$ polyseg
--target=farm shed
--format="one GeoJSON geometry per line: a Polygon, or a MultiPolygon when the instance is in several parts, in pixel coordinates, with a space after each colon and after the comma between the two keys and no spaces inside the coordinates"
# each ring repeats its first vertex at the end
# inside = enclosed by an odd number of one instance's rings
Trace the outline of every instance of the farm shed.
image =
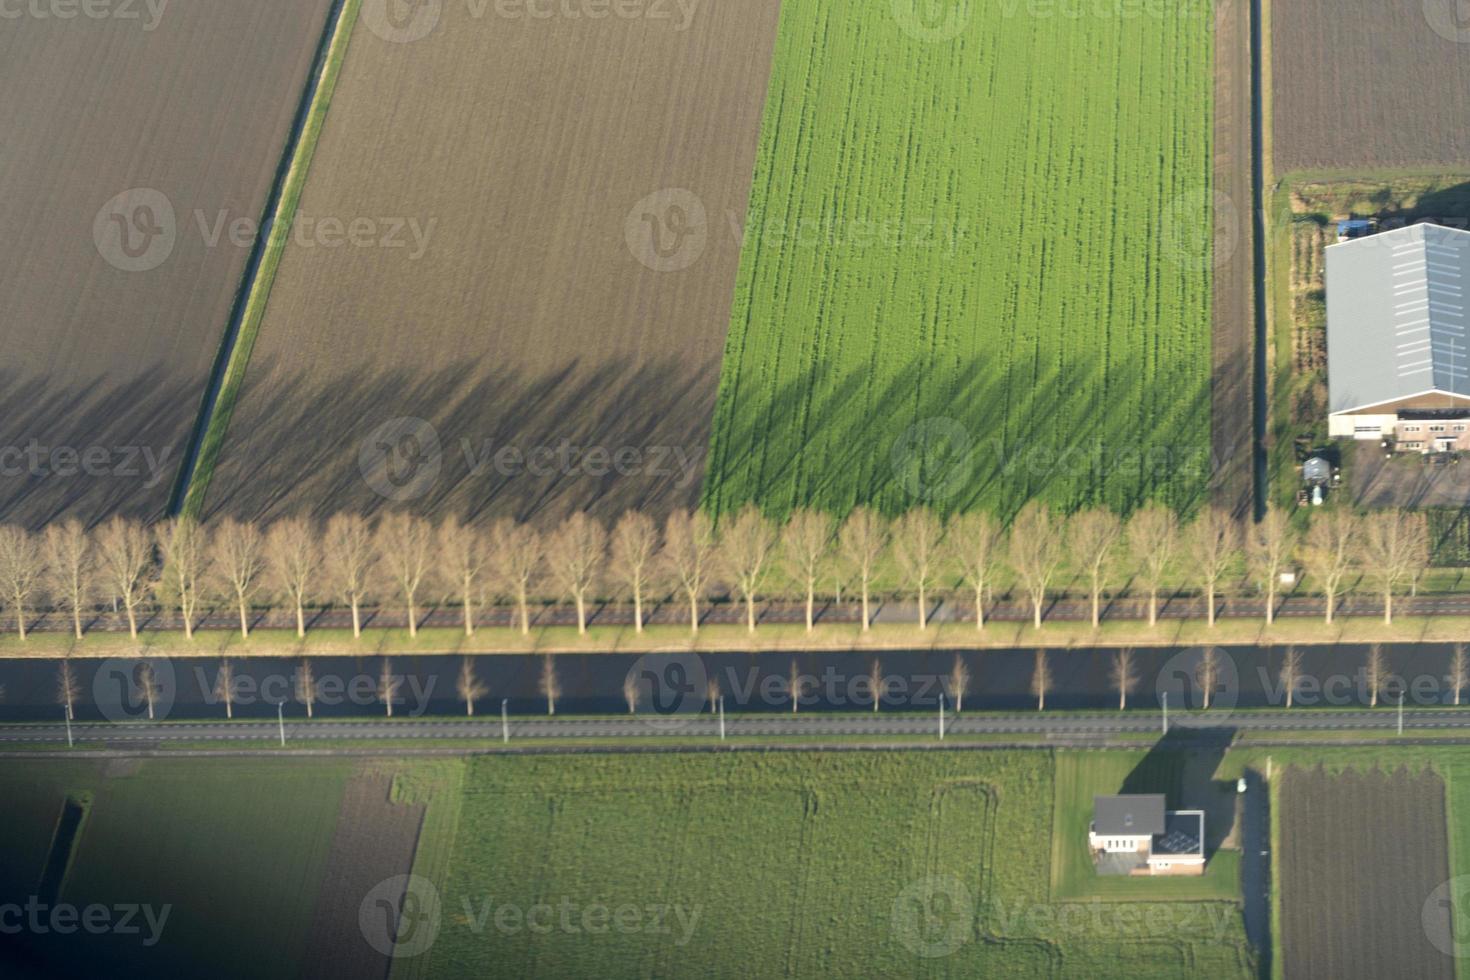
{"type": "Polygon", "coordinates": [[[1428,452],[1470,449],[1470,347],[1463,286],[1470,277],[1470,232],[1428,224],[1418,224],[1327,246],[1326,253],[1328,368],[1331,436],[1364,439],[1394,439],[1401,449],[1428,452]]]}

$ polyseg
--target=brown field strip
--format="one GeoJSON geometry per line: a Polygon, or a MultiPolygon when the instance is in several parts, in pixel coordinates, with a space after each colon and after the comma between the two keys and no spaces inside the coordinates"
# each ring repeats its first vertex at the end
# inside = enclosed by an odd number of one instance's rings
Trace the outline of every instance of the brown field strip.
{"type": "Polygon", "coordinates": [[[116,5],[86,5],[109,16],[40,17],[33,14],[4,20],[0,38],[0,222],[9,244],[0,249],[0,344],[7,356],[0,371],[0,518],[36,525],[67,514],[93,521],[115,511],[150,518],[165,509],[249,255],[250,241],[227,230],[232,222],[258,223],[327,18],[328,0],[212,0],[164,5],[116,5]]]}
{"type": "Polygon", "coordinates": [[[1463,164],[1470,158],[1470,24],[1457,15],[1457,0],[1295,0],[1272,4],[1273,97],[1275,173],[1284,175],[1302,169],[1382,168],[1463,164]]]}
{"type": "Polygon", "coordinates": [[[448,4],[426,37],[394,43],[366,7],[358,23],[298,212],[307,222],[367,220],[361,244],[326,247],[297,235],[287,247],[203,511],[266,518],[294,512],[372,511],[391,497],[427,512],[551,514],[588,506],[607,513],[635,506],[656,510],[697,503],[774,41],[778,0],[696,5],[689,20],[672,4],[672,19],[531,19],[497,14],[494,6],[448,4]]]}
{"type": "Polygon", "coordinates": [[[1278,859],[1282,927],[1281,946],[1286,977],[1308,980],[1382,980],[1387,977],[1455,978],[1455,962],[1430,942],[1425,917],[1425,902],[1449,876],[1445,791],[1443,780],[1431,771],[1393,773],[1346,771],[1335,775],[1320,770],[1288,770],[1279,791],[1280,835],[1278,859]]]}

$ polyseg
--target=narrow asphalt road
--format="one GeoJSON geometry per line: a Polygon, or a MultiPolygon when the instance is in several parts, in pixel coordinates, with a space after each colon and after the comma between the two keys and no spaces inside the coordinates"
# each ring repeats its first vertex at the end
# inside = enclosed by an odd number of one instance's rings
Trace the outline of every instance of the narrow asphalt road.
{"type": "MultiPolygon", "coordinates": [[[[975,714],[946,718],[945,735],[1020,735],[1078,742],[1103,741],[1120,734],[1163,733],[1163,718],[1158,711],[1072,714],[1022,713],[975,714]]],[[[939,734],[938,714],[908,712],[871,715],[727,716],[724,730],[729,737],[935,736],[939,734]]],[[[1398,714],[1390,709],[1373,712],[1317,709],[1281,710],[1265,712],[1171,715],[1171,733],[1203,728],[1219,732],[1395,732],[1398,714]]],[[[720,718],[705,714],[616,718],[511,718],[507,726],[511,741],[595,738],[719,737],[720,718]]],[[[375,721],[285,721],[286,742],[402,740],[496,740],[505,736],[499,717],[474,719],[402,719],[375,721]]],[[[79,743],[117,745],[278,740],[281,733],[277,721],[73,723],[70,734],[79,743]]],[[[0,744],[66,745],[67,727],[56,722],[0,725],[0,744]]],[[[1405,713],[1404,731],[1470,731],[1470,711],[1430,710],[1405,713]]]]}

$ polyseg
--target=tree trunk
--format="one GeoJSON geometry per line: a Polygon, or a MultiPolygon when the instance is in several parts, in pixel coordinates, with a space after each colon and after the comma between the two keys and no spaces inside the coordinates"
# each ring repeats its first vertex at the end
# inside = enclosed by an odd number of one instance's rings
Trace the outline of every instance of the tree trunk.
{"type": "Polygon", "coordinates": [[[19,636],[21,640],[26,640],[26,629],[25,614],[23,605],[17,604],[17,621],[19,636]]]}
{"type": "Polygon", "coordinates": [[[1267,595],[1265,618],[1268,627],[1274,625],[1275,611],[1275,601],[1276,591],[1273,577],[1271,584],[1268,588],[1267,595]]]}
{"type": "Polygon", "coordinates": [[[417,626],[416,607],[413,593],[409,593],[407,597],[408,625],[410,637],[417,637],[417,626]]]}
{"type": "Polygon", "coordinates": [[[687,590],[690,605],[691,621],[691,629],[693,633],[697,633],[699,628],[699,619],[698,600],[694,590],[687,590]]]}
{"type": "Polygon", "coordinates": [[[467,717],[473,717],[474,710],[473,712],[474,698],[466,698],[466,711],[467,717]]]}
{"type": "Polygon", "coordinates": [[[239,618],[242,637],[248,639],[249,633],[249,627],[247,606],[245,598],[242,594],[239,598],[239,618]]]}
{"type": "Polygon", "coordinates": [[[466,637],[472,637],[474,632],[473,604],[468,590],[470,589],[466,588],[463,600],[464,626],[466,637]]]}
{"type": "Polygon", "coordinates": [[[80,603],[76,602],[73,607],[74,633],[76,639],[83,639],[83,633],[80,607],[80,603]]]}
{"type": "Polygon", "coordinates": [[[1334,620],[1335,595],[1329,592],[1325,597],[1325,623],[1332,624],[1334,620]]]}
{"type": "Polygon", "coordinates": [[[1098,580],[1098,576],[1094,573],[1093,577],[1091,597],[1092,625],[1094,629],[1100,628],[1100,585],[1098,580]]]}
{"type": "Polygon", "coordinates": [[[579,591],[575,597],[577,613],[579,634],[585,635],[587,631],[586,618],[585,595],[579,591]]]}
{"type": "Polygon", "coordinates": [[[194,632],[192,621],[192,608],[186,597],[181,605],[181,614],[183,618],[183,627],[186,639],[192,641],[194,632]]]}
{"type": "Polygon", "coordinates": [[[756,615],[754,597],[752,593],[747,593],[746,598],[748,631],[754,634],[756,627],[756,615]]]}
{"type": "Polygon", "coordinates": [[[362,629],[360,611],[360,605],[358,597],[354,595],[351,600],[351,604],[353,628],[355,638],[360,638],[362,629]]]}
{"type": "Polygon", "coordinates": [[[921,630],[927,629],[927,621],[928,613],[927,608],[925,587],[921,584],[918,593],[919,615],[919,626],[921,630]]]}
{"type": "Polygon", "coordinates": [[[976,614],[977,630],[983,631],[985,627],[985,617],[983,601],[983,586],[977,585],[976,590],[976,614]]]}
{"type": "Polygon", "coordinates": [[[518,589],[518,604],[520,613],[521,625],[521,631],[523,635],[529,635],[529,619],[528,598],[524,585],[518,589]]]}
{"type": "Polygon", "coordinates": [[[233,715],[232,705],[232,701],[226,698],[227,719],[232,719],[233,715]]]}
{"type": "Polygon", "coordinates": [[[135,641],[138,637],[138,631],[135,610],[132,604],[128,603],[126,607],[127,616],[129,624],[131,638],[135,641]]]}
{"type": "Polygon", "coordinates": [[[808,633],[812,632],[814,627],[814,604],[815,582],[814,580],[809,579],[808,584],[806,606],[806,628],[808,633]]]}
{"type": "Polygon", "coordinates": [[[298,638],[305,638],[304,607],[299,597],[296,602],[296,621],[298,638]]]}
{"type": "Polygon", "coordinates": [[[1033,612],[1034,628],[1038,630],[1042,629],[1044,597],[1039,598],[1033,594],[1032,600],[1033,604],[1033,612]]]}
{"type": "Polygon", "coordinates": [[[870,614],[868,581],[865,576],[863,580],[862,591],[862,630],[868,633],[870,626],[870,614]]]}
{"type": "Polygon", "coordinates": [[[642,634],[644,628],[642,603],[641,594],[641,585],[635,585],[634,592],[635,620],[635,632],[642,634]]]}
{"type": "Polygon", "coordinates": [[[314,717],[313,700],[308,699],[305,705],[309,720],[314,717]]]}
{"type": "Polygon", "coordinates": [[[1208,590],[1208,625],[1213,628],[1216,624],[1216,592],[1212,585],[1208,590]]]}
{"type": "Polygon", "coordinates": [[[1150,592],[1148,611],[1149,609],[1149,626],[1154,628],[1157,624],[1157,590],[1153,588],[1150,592]]]}
{"type": "Polygon", "coordinates": [[[1384,596],[1384,620],[1386,625],[1392,625],[1393,605],[1392,589],[1386,589],[1384,596]]]}

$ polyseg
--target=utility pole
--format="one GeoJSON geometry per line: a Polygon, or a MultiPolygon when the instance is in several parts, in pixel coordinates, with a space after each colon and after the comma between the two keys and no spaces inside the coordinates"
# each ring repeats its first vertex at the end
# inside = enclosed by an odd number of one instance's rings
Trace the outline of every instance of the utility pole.
{"type": "Polygon", "coordinates": [[[286,740],[284,731],[283,710],[284,700],[277,703],[278,711],[278,721],[280,744],[283,749],[286,745],[286,740]]]}
{"type": "Polygon", "coordinates": [[[71,709],[69,704],[64,709],[64,716],[66,724],[68,747],[73,749],[74,745],[71,723],[71,709]]]}
{"type": "Polygon", "coordinates": [[[1167,737],[1168,731],[1168,691],[1162,692],[1162,734],[1167,737]]]}
{"type": "Polygon", "coordinates": [[[939,731],[938,729],[939,739],[942,741],[945,735],[945,695],[941,693],[939,699],[939,731]]]}
{"type": "Polygon", "coordinates": [[[1404,717],[1404,706],[1403,693],[1400,691],[1398,700],[1397,733],[1401,737],[1403,733],[1404,717]]]}
{"type": "Polygon", "coordinates": [[[502,739],[503,743],[509,743],[509,738],[508,718],[507,707],[508,699],[502,699],[501,709],[502,725],[502,739]]]}
{"type": "Polygon", "coordinates": [[[721,741],[725,741],[726,735],[725,715],[724,706],[724,696],[722,695],[718,698],[719,720],[719,736],[721,741]]]}

